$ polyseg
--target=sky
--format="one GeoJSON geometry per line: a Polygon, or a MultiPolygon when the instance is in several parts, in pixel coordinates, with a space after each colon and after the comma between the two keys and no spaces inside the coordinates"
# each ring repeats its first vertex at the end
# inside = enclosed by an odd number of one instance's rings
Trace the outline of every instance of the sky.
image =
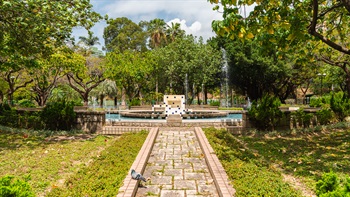
{"type": "MultiPolygon", "coordinates": [[[[187,34],[192,34],[197,37],[202,36],[205,40],[216,35],[212,30],[211,25],[213,20],[222,20],[222,14],[212,9],[214,6],[206,0],[89,0],[93,6],[93,10],[99,13],[103,16],[107,14],[110,18],[114,19],[120,17],[126,17],[137,23],[141,21],[149,21],[158,18],[162,19],[169,24],[172,22],[176,22],[181,24],[181,29],[186,31],[187,34]]],[[[92,28],[93,34],[99,38],[100,45],[96,47],[101,49],[104,45],[103,32],[106,26],[106,22],[99,22],[92,28]]],[[[77,28],[72,32],[77,43],[79,40],[79,36],[86,36],[88,35],[86,30],[82,28],[77,28]]]]}

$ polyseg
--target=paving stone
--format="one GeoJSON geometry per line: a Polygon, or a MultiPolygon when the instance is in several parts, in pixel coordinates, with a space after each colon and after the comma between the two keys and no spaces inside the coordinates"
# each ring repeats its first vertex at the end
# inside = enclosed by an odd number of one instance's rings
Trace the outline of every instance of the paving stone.
{"type": "Polygon", "coordinates": [[[182,176],[183,178],[183,170],[181,169],[167,169],[164,171],[164,175],[171,176],[182,176]]]}
{"type": "Polygon", "coordinates": [[[205,180],[205,177],[203,173],[185,173],[184,176],[186,180],[205,180]]]}
{"type": "Polygon", "coordinates": [[[185,197],[185,191],[183,190],[162,190],[161,193],[161,195],[159,196],[164,197],[185,197]]]}
{"type": "Polygon", "coordinates": [[[147,185],[144,187],[139,187],[137,191],[136,197],[155,196],[159,196],[158,195],[160,192],[161,191],[158,185],[147,185]]]}
{"type": "Polygon", "coordinates": [[[194,180],[174,180],[174,189],[188,190],[192,190],[196,189],[196,184],[194,180]]]}
{"type": "Polygon", "coordinates": [[[194,131],[190,131],[185,128],[175,128],[179,130],[165,130],[168,129],[174,129],[172,128],[161,128],[158,135],[144,173],[145,178],[150,176],[151,180],[147,182],[146,188],[139,188],[136,197],[158,195],[162,197],[183,197],[192,197],[211,196],[216,197],[218,196],[213,179],[211,176],[202,151],[200,147],[194,131]]]}
{"type": "Polygon", "coordinates": [[[177,159],[182,159],[181,156],[181,155],[174,154],[172,155],[167,154],[165,158],[167,160],[171,160],[176,159],[179,160],[177,159]]]}
{"type": "Polygon", "coordinates": [[[172,180],[172,176],[155,176],[151,178],[151,184],[154,185],[163,185],[161,184],[168,185],[166,184],[171,185],[173,183],[172,180]]]}

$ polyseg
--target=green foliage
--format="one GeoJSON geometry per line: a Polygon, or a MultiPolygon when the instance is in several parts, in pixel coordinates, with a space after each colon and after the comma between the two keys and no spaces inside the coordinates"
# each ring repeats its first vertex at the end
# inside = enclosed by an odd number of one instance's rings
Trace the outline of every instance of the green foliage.
{"type": "Polygon", "coordinates": [[[339,187],[341,186],[340,181],[336,174],[335,173],[331,171],[331,172],[323,174],[322,179],[317,182],[316,185],[316,192],[317,196],[324,197],[343,197],[350,196],[350,178],[347,178],[345,182],[343,187],[339,187]]]}
{"type": "Polygon", "coordinates": [[[56,188],[51,191],[48,195],[49,197],[58,196],[116,196],[118,189],[122,186],[124,178],[129,172],[130,167],[135,159],[143,143],[147,136],[148,132],[142,132],[136,133],[128,133],[124,134],[110,146],[107,148],[87,166],[82,167],[78,172],[67,179],[64,187],[56,188]]]}
{"type": "Polygon", "coordinates": [[[36,107],[34,103],[33,102],[33,101],[27,99],[23,99],[19,101],[18,102],[18,106],[21,107],[36,107]]]}
{"type": "Polygon", "coordinates": [[[249,118],[257,129],[266,131],[267,130],[274,130],[274,129],[277,125],[277,124],[283,116],[283,114],[280,110],[279,107],[281,104],[280,100],[277,98],[266,94],[257,102],[254,101],[251,106],[251,107],[248,111],[249,118]]]}
{"type": "Polygon", "coordinates": [[[332,110],[328,109],[322,109],[318,111],[317,111],[315,115],[316,115],[317,119],[317,120],[321,125],[325,125],[330,123],[334,118],[334,112],[333,114],[332,110]]]}
{"type": "Polygon", "coordinates": [[[300,122],[301,124],[304,128],[307,128],[310,124],[311,119],[313,118],[313,114],[311,113],[305,113],[303,108],[300,108],[300,109],[291,113],[291,115],[295,117],[299,124],[300,122]]]}
{"type": "Polygon", "coordinates": [[[13,176],[5,176],[1,178],[0,179],[0,196],[5,197],[33,197],[35,196],[29,184],[25,181],[13,178],[15,177],[13,176]]]}
{"type": "Polygon", "coordinates": [[[140,106],[141,104],[141,103],[140,99],[134,98],[134,100],[133,98],[129,104],[129,106],[140,106]]]}
{"type": "Polygon", "coordinates": [[[331,96],[330,96],[326,95],[328,96],[316,97],[311,97],[309,106],[312,107],[316,107],[329,108],[330,104],[331,96]]]}
{"type": "Polygon", "coordinates": [[[77,1],[73,3],[66,1],[26,0],[28,1],[0,1],[0,16],[2,19],[0,29],[0,45],[3,50],[0,51],[0,57],[6,57],[8,58],[0,63],[1,67],[8,66],[13,69],[15,67],[32,64],[33,59],[41,55],[47,55],[51,53],[54,47],[65,44],[65,41],[69,38],[74,27],[81,26],[88,29],[92,27],[95,22],[99,21],[102,17],[97,13],[92,10],[92,6],[89,1],[77,1]],[[13,24],[19,24],[14,27],[13,24]]]}
{"type": "Polygon", "coordinates": [[[51,130],[71,130],[73,127],[73,123],[74,125],[76,115],[74,111],[74,103],[63,100],[63,101],[52,103],[47,104],[43,109],[41,116],[42,120],[45,124],[45,128],[51,130]]]}
{"type": "Polygon", "coordinates": [[[209,102],[210,106],[220,106],[220,100],[212,100],[209,102]]]}
{"type": "Polygon", "coordinates": [[[16,110],[12,108],[7,104],[3,103],[1,103],[0,106],[0,124],[6,126],[14,127],[18,126],[18,122],[16,121],[15,120],[19,119],[18,118],[16,110]]]}
{"type": "Polygon", "coordinates": [[[206,136],[223,166],[236,191],[236,196],[282,196],[288,197],[297,196],[301,196],[298,192],[292,189],[288,184],[284,182],[280,172],[277,171],[268,166],[268,164],[253,152],[249,150],[244,146],[231,134],[223,129],[219,130],[212,128],[208,128],[204,130],[206,135],[206,136]]]}
{"type": "Polygon", "coordinates": [[[332,94],[332,96],[330,100],[330,106],[333,111],[338,119],[341,121],[343,121],[346,117],[350,115],[350,100],[343,92],[339,92],[339,93],[332,94]]]}

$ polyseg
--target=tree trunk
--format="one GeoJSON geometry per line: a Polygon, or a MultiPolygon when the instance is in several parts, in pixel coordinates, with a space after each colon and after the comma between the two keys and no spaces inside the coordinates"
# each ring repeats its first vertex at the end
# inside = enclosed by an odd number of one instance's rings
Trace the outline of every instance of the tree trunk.
{"type": "Polygon", "coordinates": [[[345,86],[346,89],[348,99],[350,96],[350,73],[347,73],[346,76],[346,88],[345,86]]]}
{"type": "Polygon", "coordinates": [[[207,88],[204,88],[204,104],[207,105],[208,103],[208,92],[207,88]]]}
{"type": "Polygon", "coordinates": [[[126,92],[124,86],[122,89],[121,105],[124,106],[126,105],[125,98],[126,100],[126,92]]]}
{"type": "Polygon", "coordinates": [[[104,100],[104,95],[101,94],[100,97],[100,107],[103,108],[104,100]]]}
{"type": "Polygon", "coordinates": [[[117,96],[115,96],[114,99],[114,107],[116,108],[118,104],[117,96]]]}

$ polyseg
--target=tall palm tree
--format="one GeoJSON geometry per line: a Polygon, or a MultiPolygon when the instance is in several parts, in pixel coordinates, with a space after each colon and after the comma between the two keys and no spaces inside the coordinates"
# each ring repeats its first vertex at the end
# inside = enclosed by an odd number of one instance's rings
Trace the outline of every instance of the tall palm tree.
{"type": "Polygon", "coordinates": [[[109,98],[114,98],[114,104],[116,107],[117,103],[117,92],[118,92],[115,81],[109,80],[107,79],[98,86],[92,91],[91,95],[93,95],[98,98],[99,98],[101,108],[102,106],[103,108],[103,101],[106,96],[111,97],[109,98]]]}
{"type": "Polygon", "coordinates": [[[185,31],[180,28],[180,23],[177,23],[171,22],[171,25],[167,27],[166,33],[169,41],[170,39],[170,42],[173,42],[174,41],[176,37],[181,37],[185,35],[185,31]]]}
{"type": "Polygon", "coordinates": [[[159,18],[152,20],[149,23],[149,25],[148,30],[150,34],[151,46],[153,48],[157,48],[161,46],[165,43],[166,43],[166,27],[167,25],[163,19],[157,19],[159,18]]]}
{"type": "Polygon", "coordinates": [[[93,36],[93,32],[92,31],[88,31],[88,37],[80,36],[79,39],[80,39],[79,43],[83,43],[85,45],[86,49],[85,48],[86,52],[85,50],[86,55],[89,55],[94,53],[93,50],[91,50],[94,45],[98,45],[100,44],[99,42],[99,38],[97,36],[93,36]]]}

